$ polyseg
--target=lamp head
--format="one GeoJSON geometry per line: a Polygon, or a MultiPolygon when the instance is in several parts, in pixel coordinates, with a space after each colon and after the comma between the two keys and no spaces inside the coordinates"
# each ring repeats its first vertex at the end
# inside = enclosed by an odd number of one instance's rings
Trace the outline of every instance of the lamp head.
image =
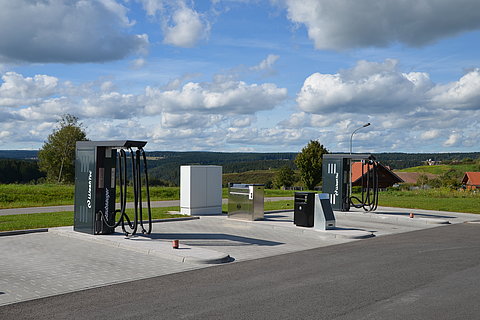
{"type": "Polygon", "coordinates": [[[362,126],[364,127],[370,126],[370,123],[367,123],[362,126]]]}

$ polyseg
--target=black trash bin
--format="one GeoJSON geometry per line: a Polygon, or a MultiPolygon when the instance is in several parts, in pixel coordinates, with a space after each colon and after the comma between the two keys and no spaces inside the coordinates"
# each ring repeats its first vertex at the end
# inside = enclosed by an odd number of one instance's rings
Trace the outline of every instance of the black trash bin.
{"type": "Polygon", "coordinates": [[[307,227],[314,227],[314,219],[315,197],[316,192],[295,192],[294,201],[294,223],[296,226],[307,227]]]}

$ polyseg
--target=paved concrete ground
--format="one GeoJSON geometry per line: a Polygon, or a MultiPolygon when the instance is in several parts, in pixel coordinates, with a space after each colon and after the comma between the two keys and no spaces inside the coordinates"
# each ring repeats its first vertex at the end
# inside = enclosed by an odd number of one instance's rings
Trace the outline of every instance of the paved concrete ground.
{"type": "Polygon", "coordinates": [[[4,305],[91,288],[143,279],[211,266],[218,258],[229,256],[237,262],[279,255],[354,241],[372,234],[380,236],[424,229],[439,226],[446,222],[455,223],[478,220],[478,215],[415,210],[415,218],[408,217],[411,210],[380,208],[376,213],[364,213],[360,211],[345,213],[336,212],[338,229],[330,231],[317,231],[307,228],[295,227],[292,222],[292,212],[279,212],[267,214],[265,221],[250,222],[229,219],[225,216],[203,216],[198,220],[156,223],[150,238],[140,237],[125,240],[123,236],[93,236],[76,233],[66,228],[55,228],[46,233],[42,233],[0,237],[0,243],[3,253],[0,263],[0,305],[4,305]],[[176,250],[171,248],[170,243],[173,239],[180,239],[181,249],[176,250]]]}

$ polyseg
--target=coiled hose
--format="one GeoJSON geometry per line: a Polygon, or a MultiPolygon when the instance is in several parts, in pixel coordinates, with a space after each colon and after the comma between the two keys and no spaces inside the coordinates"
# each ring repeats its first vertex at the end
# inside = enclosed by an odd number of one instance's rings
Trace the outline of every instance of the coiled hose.
{"type": "Polygon", "coordinates": [[[114,225],[110,224],[104,216],[101,211],[99,213],[102,218],[102,220],[108,227],[115,228],[121,225],[123,233],[127,236],[135,235],[137,233],[138,225],[140,224],[142,234],[150,234],[152,230],[152,221],[148,175],[147,161],[145,152],[143,148],[139,148],[134,152],[131,147],[129,149],[131,157],[132,175],[134,202],[134,218],[132,219],[126,214],[127,192],[128,181],[127,174],[127,156],[124,149],[120,149],[119,153],[118,162],[120,197],[120,209],[115,210],[115,216],[118,212],[120,215],[119,219],[114,225]],[[142,196],[142,186],[141,163],[141,159],[143,156],[143,165],[146,191],[148,214],[148,229],[145,229],[143,219],[142,196]]]}
{"type": "Polygon", "coordinates": [[[378,163],[373,160],[368,160],[366,167],[367,167],[367,172],[365,172],[365,167],[363,159],[362,162],[362,167],[361,186],[362,188],[361,199],[355,196],[350,196],[350,203],[353,207],[358,208],[362,208],[368,212],[376,210],[378,206],[378,163]],[[355,205],[354,200],[358,202],[355,205]]]}

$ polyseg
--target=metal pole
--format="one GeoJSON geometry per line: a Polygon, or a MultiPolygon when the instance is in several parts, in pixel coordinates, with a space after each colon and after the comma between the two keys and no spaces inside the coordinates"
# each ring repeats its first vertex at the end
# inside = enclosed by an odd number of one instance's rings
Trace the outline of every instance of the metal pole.
{"type": "MultiPolygon", "coordinates": [[[[349,162],[350,171],[349,175],[348,180],[349,178],[349,191],[348,189],[349,199],[352,195],[352,160],[350,157],[349,162]]],[[[352,155],[352,147],[353,135],[359,130],[365,127],[370,126],[370,123],[367,123],[362,126],[354,130],[351,135],[350,140],[350,155],[352,155]]]]}
{"type": "Polygon", "coordinates": [[[354,130],[351,135],[350,140],[350,156],[352,153],[352,147],[353,135],[359,130],[365,127],[370,126],[370,123],[367,123],[362,126],[354,130]]]}

